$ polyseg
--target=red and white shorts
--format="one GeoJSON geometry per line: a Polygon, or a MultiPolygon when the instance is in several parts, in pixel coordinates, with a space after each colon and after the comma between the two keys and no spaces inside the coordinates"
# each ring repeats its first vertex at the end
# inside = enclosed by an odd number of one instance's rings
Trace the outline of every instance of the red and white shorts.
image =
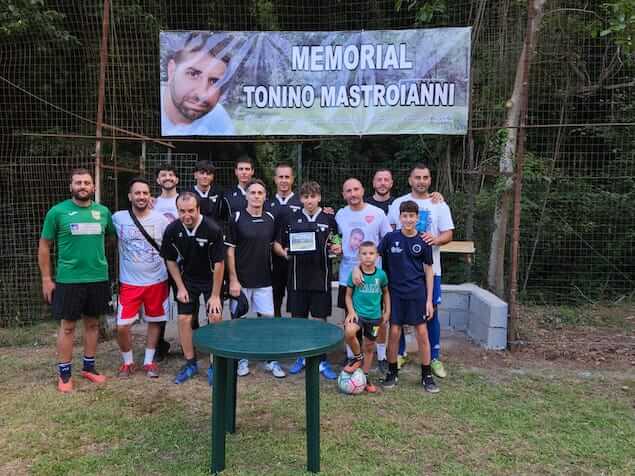
{"type": "Polygon", "coordinates": [[[117,325],[129,325],[135,322],[139,317],[139,311],[142,305],[144,309],[144,318],[146,322],[160,322],[168,320],[169,312],[169,290],[168,281],[157,283],[158,284],[144,286],[132,285],[121,283],[119,289],[117,320],[117,325]]]}

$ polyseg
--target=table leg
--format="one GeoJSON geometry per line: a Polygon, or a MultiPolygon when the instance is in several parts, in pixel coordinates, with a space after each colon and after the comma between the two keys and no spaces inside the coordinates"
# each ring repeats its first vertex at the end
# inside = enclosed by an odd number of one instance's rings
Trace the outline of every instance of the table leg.
{"type": "Polygon", "coordinates": [[[320,357],[316,356],[307,358],[305,377],[306,385],[306,413],[307,435],[307,467],[308,471],[316,473],[320,471],[320,415],[319,392],[319,367],[320,357]]]}
{"type": "Polygon", "coordinates": [[[231,434],[235,433],[236,407],[237,383],[237,365],[238,361],[235,359],[228,359],[227,368],[227,381],[225,409],[226,432],[231,434]]]}
{"type": "Polygon", "coordinates": [[[228,363],[226,358],[214,355],[214,383],[212,391],[212,444],[211,467],[212,474],[220,472],[225,469],[225,436],[226,430],[225,413],[227,386],[226,380],[228,363]]]}

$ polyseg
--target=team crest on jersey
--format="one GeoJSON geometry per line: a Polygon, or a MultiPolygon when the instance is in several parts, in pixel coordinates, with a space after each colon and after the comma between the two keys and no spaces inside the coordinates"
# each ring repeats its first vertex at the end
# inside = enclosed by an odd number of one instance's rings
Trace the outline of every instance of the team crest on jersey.
{"type": "Polygon", "coordinates": [[[417,254],[421,253],[422,250],[422,246],[421,245],[417,243],[412,246],[412,249],[413,253],[417,254]]]}
{"type": "Polygon", "coordinates": [[[209,197],[212,202],[215,203],[216,203],[216,201],[218,197],[218,195],[213,195],[215,196],[211,196],[209,197]]]}
{"type": "Polygon", "coordinates": [[[403,249],[400,246],[398,241],[397,240],[391,248],[391,252],[394,253],[402,253],[403,249]]]}
{"type": "Polygon", "coordinates": [[[196,238],[196,240],[198,243],[200,247],[204,247],[207,244],[208,240],[206,239],[200,238],[196,238]]]}
{"type": "Polygon", "coordinates": [[[100,220],[101,218],[101,212],[98,210],[91,210],[91,213],[92,217],[96,220],[100,220]]]}
{"type": "Polygon", "coordinates": [[[296,211],[300,209],[301,208],[300,206],[290,205],[289,204],[289,208],[290,208],[294,211],[296,211]]]}
{"type": "Polygon", "coordinates": [[[375,217],[374,215],[368,215],[364,217],[366,222],[369,224],[370,224],[374,221],[375,217]]]}

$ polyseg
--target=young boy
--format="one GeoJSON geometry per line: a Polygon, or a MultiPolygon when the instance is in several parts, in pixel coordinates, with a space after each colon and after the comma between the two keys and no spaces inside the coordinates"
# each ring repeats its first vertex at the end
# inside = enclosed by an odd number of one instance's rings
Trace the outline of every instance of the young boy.
{"type": "Polygon", "coordinates": [[[371,241],[363,241],[359,247],[360,268],[363,281],[359,287],[353,284],[352,272],[348,280],[345,300],[347,311],[347,316],[345,320],[345,338],[347,343],[354,355],[343,370],[350,373],[361,367],[366,375],[366,391],[374,394],[377,390],[369,379],[368,373],[372,364],[374,350],[379,328],[387,323],[390,317],[390,295],[388,289],[388,279],[385,272],[375,266],[378,254],[376,245],[371,241]],[[361,347],[363,340],[363,354],[361,347]]]}
{"type": "Polygon", "coordinates": [[[408,200],[399,204],[399,218],[402,229],[386,234],[379,246],[379,251],[382,256],[384,268],[388,270],[389,284],[391,299],[391,321],[389,337],[388,354],[389,370],[384,380],[383,386],[388,389],[398,384],[397,352],[403,324],[415,326],[418,348],[421,358],[421,384],[427,392],[435,393],[439,391],[432,376],[431,365],[431,351],[427,331],[426,321],[433,317],[434,310],[432,302],[434,273],[432,266],[432,249],[421,237],[415,228],[420,215],[418,206],[414,201],[408,200]]]}
{"type": "MultiPolygon", "coordinates": [[[[320,206],[321,190],[318,183],[312,181],[302,184],[299,191],[303,208],[290,211],[281,217],[273,249],[275,253],[289,261],[287,287],[288,292],[287,303],[287,310],[293,317],[306,318],[310,317],[326,320],[331,313],[331,262],[329,252],[340,252],[340,246],[329,244],[329,236],[337,232],[337,225],[332,214],[325,213],[320,206]],[[294,249],[299,240],[304,240],[304,249],[294,249]]],[[[338,377],[323,353],[320,364],[320,372],[327,380],[334,380],[338,377]]],[[[300,373],[305,366],[305,359],[300,356],[288,371],[292,374],[300,373]]]]}

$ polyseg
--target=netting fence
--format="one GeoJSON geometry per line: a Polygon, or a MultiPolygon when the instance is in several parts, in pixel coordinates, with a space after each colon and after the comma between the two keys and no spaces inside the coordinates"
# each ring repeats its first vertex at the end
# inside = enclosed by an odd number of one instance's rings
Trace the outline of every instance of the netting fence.
{"type": "MultiPolygon", "coordinates": [[[[435,189],[443,193],[452,210],[457,228],[455,238],[475,241],[477,251],[470,266],[460,259],[447,258],[444,266],[447,283],[469,279],[487,286],[494,216],[508,177],[499,173],[501,150],[511,129],[504,128],[527,23],[527,3],[510,0],[411,1],[377,0],[274,1],[268,0],[158,2],[154,0],[112,0],[110,10],[104,105],[102,201],[113,210],[125,207],[125,183],[138,172],[151,178],[158,162],[169,160],[179,168],[183,185],[191,185],[193,164],[199,157],[213,160],[219,169],[218,182],[229,187],[233,183],[232,162],[243,153],[255,159],[257,174],[271,184],[272,166],[279,161],[292,161],[302,178],[320,181],[327,205],[341,206],[340,185],[347,176],[358,176],[369,188],[374,169],[387,166],[394,171],[396,194],[407,190],[407,171],[414,162],[424,159],[432,165],[435,189]],[[159,81],[159,31],[164,30],[299,30],[316,31],[390,29],[441,26],[472,26],[472,98],[469,134],[465,137],[409,136],[351,138],[274,138],[220,142],[186,139],[160,144],[159,81]]],[[[611,12],[597,2],[547,0],[531,66],[520,245],[519,292],[523,301],[556,304],[632,299],[635,288],[635,153],[634,51],[611,35],[596,35],[609,24],[611,12]]],[[[68,173],[74,166],[94,167],[103,2],[95,0],[24,2],[25,6],[0,18],[0,179],[2,187],[0,235],[4,251],[0,268],[0,326],[40,320],[47,312],[41,298],[36,245],[46,209],[68,196],[68,173]]],[[[505,244],[505,284],[509,277],[509,248],[511,229],[508,225],[505,244]]]]}

